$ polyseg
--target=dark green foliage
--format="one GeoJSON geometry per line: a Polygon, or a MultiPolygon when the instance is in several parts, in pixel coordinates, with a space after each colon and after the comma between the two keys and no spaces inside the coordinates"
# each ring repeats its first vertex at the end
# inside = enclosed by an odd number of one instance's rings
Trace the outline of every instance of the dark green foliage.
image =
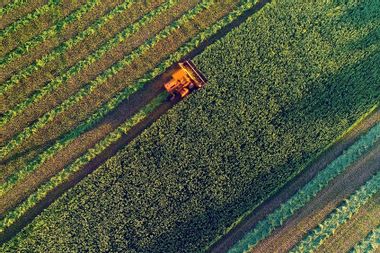
{"type": "Polygon", "coordinates": [[[160,119],[133,142],[57,201],[12,241],[4,245],[2,249],[34,249],[38,252],[101,251],[142,252],[195,252],[205,248],[241,215],[277,189],[299,171],[357,119],[379,101],[380,79],[378,68],[380,60],[379,25],[378,0],[333,2],[311,1],[274,1],[193,60],[209,79],[208,85],[202,90],[192,95],[160,119]]]}

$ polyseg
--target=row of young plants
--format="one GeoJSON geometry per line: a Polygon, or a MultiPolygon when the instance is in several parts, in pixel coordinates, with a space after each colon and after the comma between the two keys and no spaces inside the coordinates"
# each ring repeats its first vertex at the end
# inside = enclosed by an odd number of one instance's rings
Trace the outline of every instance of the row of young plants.
{"type": "MultiPolygon", "coordinates": [[[[35,36],[29,40],[6,54],[4,57],[0,58],[0,68],[3,68],[7,64],[12,61],[20,57],[35,47],[47,40],[57,35],[63,29],[68,25],[78,20],[102,2],[99,0],[89,0],[83,5],[74,11],[64,18],[58,21],[52,26],[38,35],[35,36]]],[[[49,0],[54,2],[58,0],[49,0]]]]}
{"type": "Polygon", "coordinates": [[[37,191],[31,194],[28,198],[12,211],[8,212],[4,218],[0,222],[0,233],[4,232],[4,230],[16,221],[24,214],[33,207],[40,201],[51,191],[64,182],[68,180],[71,176],[77,172],[87,164],[94,158],[122,137],[122,135],[128,133],[128,131],[142,120],[162,103],[167,97],[167,93],[161,93],[138,112],[96,144],[93,148],[91,148],[84,154],[53,177],[46,183],[39,187],[37,191]]]}
{"type": "Polygon", "coordinates": [[[2,39],[7,36],[11,33],[26,25],[32,21],[38,18],[48,12],[55,9],[61,1],[57,0],[49,0],[46,4],[34,10],[33,12],[26,15],[11,24],[2,30],[0,30],[0,39],[2,39]]]}
{"type": "Polygon", "coordinates": [[[13,10],[18,8],[24,5],[27,1],[28,0],[15,0],[0,8],[0,16],[2,16],[8,13],[13,10]]]}
{"type": "Polygon", "coordinates": [[[230,253],[237,252],[244,252],[257,245],[262,240],[269,236],[275,228],[279,227],[298,210],[304,206],[335,178],[370,149],[380,137],[380,123],[378,123],[350,147],[340,156],[333,161],[314,178],[297,192],[297,193],[266,217],[257,223],[257,225],[229,250],[230,253]]]}
{"type": "MultiPolygon", "coordinates": [[[[30,136],[31,134],[51,120],[59,113],[60,113],[70,106],[74,105],[94,90],[100,85],[127,66],[132,63],[133,60],[141,56],[143,53],[152,48],[160,41],[168,36],[182,25],[192,19],[203,10],[210,7],[213,1],[208,0],[204,0],[181,17],[166,27],[153,37],[144,42],[144,43],[122,59],[116,63],[110,68],[105,71],[94,80],[87,84],[75,94],[41,118],[30,128],[28,128],[24,135],[17,135],[18,139],[9,141],[6,146],[2,147],[1,154],[3,156],[23,140],[23,138],[30,136]],[[38,127],[32,127],[35,125],[38,127]]],[[[86,121],[85,127],[79,125],[79,131],[73,131],[66,136],[63,140],[56,143],[39,155],[30,163],[26,167],[22,168],[7,178],[6,182],[0,185],[0,197],[14,185],[36,169],[42,163],[47,159],[51,157],[58,151],[69,144],[74,138],[92,126],[99,119],[92,116],[86,121]]],[[[177,1],[173,1],[174,4],[177,1]]]]}
{"type": "MultiPolygon", "coordinates": [[[[115,108],[132,94],[140,89],[156,77],[164,72],[171,66],[193,50],[204,41],[209,38],[241,15],[246,10],[252,7],[252,2],[248,1],[243,1],[239,8],[233,11],[210,27],[195,36],[188,42],[179,48],[176,52],[172,54],[151,71],[135,82],[134,86],[128,87],[104,105],[83,124],[79,125],[77,128],[57,142],[63,141],[70,138],[75,138],[86,129],[88,129],[103,118],[108,113],[115,108]]],[[[23,203],[15,209],[9,212],[4,219],[0,221],[0,231],[3,231],[12,224],[20,217],[32,207],[50,191],[60,183],[63,181],[54,177],[49,182],[48,186],[43,186],[35,193],[28,198],[27,203],[23,203]],[[34,197],[38,195],[39,197],[34,197]]],[[[98,154],[107,147],[113,143],[108,141],[102,141],[108,145],[97,145],[98,154]]],[[[72,170],[64,170],[68,172],[60,172],[59,176],[63,173],[69,173],[64,177],[66,178],[77,171],[80,167],[76,167],[72,170]]],[[[111,133],[105,138],[108,140],[113,140],[115,141],[121,137],[111,133]]],[[[164,93],[157,97],[152,104],[156,104],[168,95],[164,93]]],[[[84,158],[78,158],[77,161],[90,161],[94,156],[90,159],[84,158]]],[[[118,128],[127,133],[128,129],[122,126],[118,128]]],[[[34,163],[37,167],[42,162],[34,163]]],[[[80,166],[86,164],[82,162],[80,166]]],[[[89,153],[87,157],[91,156],[89,153]]],[[[61,178],[61,176],[56,177],[61,178]]]]}
{"type": "MultiPolygon", "coordinates": [[[[378,57],[371,56],[367,41],[360,36],[349,37],[357,32],[358,27],[344,19],[342,12],[336,13],[336,9],[349,8],[348,18],[362,17],[360,10],[372,3],[376,7],[376,1],[314,2],[297,0],[293,1],[272,1],[237,27],[192,59],[195,64],[209,80],[205,87],[178,104],[109,160],[64,194],[38,216],[14,238],[0,246],[0,251],[26,251],[31,248],[39,252],[69,252],[73,251],[94,252],[201,252],[214,238],[223,234],[234,221],[253,206],[269,196],[300,171],[354,122],[378,101],[378,76],[369,74],[376,72],[378,57]],[[364,57],[358,60],[352,57],[357,48],[364,57]],[[334,36],[334,31],[340,32],[338,38],[334,36]],[[351,50],[347,50],[348,42],[351,50]]],[[[359,20],[367,35],[373,31],[366,21],[359,20]]],[[[369,21],[374,15],[367,15],[369,21]]]]}
{"type": "MultiPolygon", "coordinates": [[[[95,62],[100,59],[110,50],[111,50],[121,43],[125,42],[127,38],[131,36],[148,23],[153,20],[154,17],[162,12],[178,3],[178,0],[168,0],[167,2],[148,13],[134,23],[129,25],[122,31],[116,34],[114,37],[103,44],[95,51],[90,54],[84,59],[76,63],[63,73],[35,92],[30,96],[10,110],[4,113],[3,117],[0,120],[0,126],[2,126],[8,122],[13,118],[24,111],[28,106],[40,100],[48,94],[55,90],[66,82],[70,78],[81,72],[83,70],[89,67],[95,62]]],[[[100,75],[96,77],[95,81],[96,85],[105,81],[120,70],[122,65],[128,65],[122,62],[128,61],[123,59],[100,75]],[[117,64],[121,65],[120,66],[119,68],[117,64]]],[[[139,55],[153,46],[156,42],[165,37],[165,35],[160,35],[154,40],[150,40],[135,50],[130,54],[131,59],[139,55]]],[[[7,146],[11,147],[20,143],[24,138],[25,132],[30,131],[26,130],[14,138],[7,146]]],[[[194,14],[189,13],[189,15],[185,15],[183,20],[187,20],[188,16],[193,16],[194,14]]],[[[79,96],[78,93],[71,97],[68,99],[72,100],[79,96]]],[[[176,29],[176,23],[173,23],[172,27],[167,29],[176,29]]],[[[200,11],[202,6],[201,5],[193,11],[200,11]]],[[[43,120],[44,122],[47,118],[45,116],[43,120]]],[[[88,89],[87,86],[82,89],[88,89]]],[[[4,153],[0,150],[0,154],[4,153]]],[[[162,34],[166,33],[164,30],[162,34]]],[[[49,115],[48,117],[52,119],[49,115]]]]}
{"type": "Polygon", "coordinates": [[[349,253],[366,253],[375,252],[376,250],[380,245],[380,225],[379,225],[367,234],[367,236],[361,240],[356,244],[354,246],[352,249],[350,249],[349,253]]]}
{"type": "Polygon", "coordinates": [[[0,86],[0,94],[2,94],[18,83],[22,80],[32,75],[36,71],[43,67],[48,63],[56,59],[70,49],[77,45],[81,42],[87,37],[94,34],[102,27],[108,22],[116,17],[129,8],[134,0],[130,0],[124,2],[113,9],[105,15],[96,20],[88,27],[75,36],[64,42],[47,54],[36,60],[31,64],[19,71],[6,81],[0,86]]]}
{"type": "Polygon", "coordinates": [[[307,233],[309,234],[303,238],[300,242],[291,249],[290,253],[312,252],[316,251],[318,247],[324,243],[326,239],[333,235],[338,227],[346,222],[351,219],[354,214],[358,212],[361,207],[375,194],[380,190],[380,171],[375,175],[347,199],[344,200],[342,204],[329,214],[327,218],[322,221],[317,227],[307,233]]]}

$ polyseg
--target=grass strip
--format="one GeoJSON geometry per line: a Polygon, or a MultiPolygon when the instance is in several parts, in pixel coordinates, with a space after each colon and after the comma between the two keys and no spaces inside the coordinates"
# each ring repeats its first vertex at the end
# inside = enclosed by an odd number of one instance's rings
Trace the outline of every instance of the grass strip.
{"type": "Polygon", "coordinates": [[[344,200],[342,204],[329,214],[327,218],[320,223],[317,227],[307,233],[309,234],[301,240],[290,252],[293,253],[309,252],[313,252],[328,238],[333,235],[338,227],[348,221],[373,195],[379,191],[380,187],[380,172],[378,172],[373,178],[368,181],[347,199],[344,200]]]}
{"type": "MultiPolygon", "coordinates": [[[[78,20],[85,14],[101,3],[101,0],[89,0],[88,2],[69,14],[69,15],[59,21],[54,25],[49,28],[38,35],[29,40],[18,47],[7,53],[4,57],[0,58],[0,68],[3,68],[7,64],[12,61],[20,57],[28,52],[33,48],[40,44],[46,40],[55,36],[66,26],[78,20]]],[[[58,1],[56,0],[49,0],[52,1],[58,1]]],[[[0,40],[2,36],[1,35],[0,40]]]]}
{"type": "Polygon", "coordinates": [[[61,2],[58,0],[49,0],[48,3],[34,10],[33,12],[26,15],[19,19],[2,30],[0,32],[0,40],[7,36],[11,33],[14,32],[44,14],[54,9],[61,2]]]}
{"type": "Polygon", "coordinates": [[[329,164],[321,171],[308,183],[287,201],[263,219],[257,223],[257,225],[229,250],[230,253],[247,251],[250,247],[254,247],[259,242],[269,236],[275,228],[279,227],[298,210],[304,206],[336,177],[352,164],[370,149],[380,137],[380,123],[378,123],[373,127],[357,141],[352,145],[341,155],[329,164]]]}
{"type": "Polygon", "coordinates": [[[134,0],[129,0],[119,5],[113,9],[105,15],[98,19],[94,21],[91,25],[74,37],[64,42],[57,47],[52,51],[46,55],[36,60],[25,68],[21,70],[16,74],[12,76],[9,80],[5,81],[0,87],[0,94],[2,94],[17,84],[23,79],[32,75],[36,71],[43,67],[48,63],[56,59],[70,49],[77,45],[87,37],[94,34],[103,26],[109,21],[113,19],[129,8],[134,0]]]}
{"type": "Polygon", "coordinates": [[[350,249],[349,253],[362,253],[367,252],[365,253],[375,252],[375,250],[379,247],[380,243],[380,225],[367,234],[367,236],[360,241],[351,249],[350,249]]]}
{"type": "MultiPolygon", "coordinates": [[[[204,0],[195,7],[183,15],[183,16],[166,27],[131,53],[115,64],[104,72],[93,81],[89,83],[78,92],[53,110],[54,113],[44,115],[43,119],[48,121],[57,114],[69,106],[73,105],[87,95],[99,85],[103,83],[115,74],[131,63],[135,59],[137,58],[147,50],[153,47],[157,43],[168,36],[186,22],[187,22],[214,2],[209,0],[204,0]]],[[[21,169],[9,177],[8,177],[6,182],[0,186],[0,195],[2,195],[21,180],[36,169],[47,159],[51,157],[58,151],[69,144],[74,139],[97,122],[98,118],[95,121],[91,116],[86,122],[90,123],[83,125],[71,132],[42,153],[35,159],[25,167],[21,169]]],[[[1,154],[3,157],[5,153],[19,143],[13,139],[12,142],[1,149],[1,154]]],[[[32,134],[35,129],[31,129],[29,134],[32,134]]]]}
{"type": "MultiPolygon", "coordinates": [[[[111,39],[100,46],[96,51],[89,55],[84,59],[78,62],[61,75],[51,81],[22,102],[18,104],[12,109],[4,113],[4,115],[0,120],[0,126],[2,126],[8,122],[13,118],[24,111],[28,106],[40,100],[48,94],[55,90],[66,82],[70,78],[74,76],[84,69],[88,67],[106,54],[110,50],[126,40],[129,37],[153,19],[157,15],[165,10],[178,3],[178,0],[169,0],[162,5],[148,13],[136,22],[128,26],[122,31],[118,33],[111,39]]],[[[154,46],[157,41],[165,37],[167,35],[157,35],[160,39],[149,40],[139,47],[126,57],[111,67],[101,74],[97,76],[95,81],[90,84],[93,86],[106,81],[107,79],[121,70],[121,65],[125,66],[131,60],[124,60],[127,58],[135,58],[140,55],[146,50],[154,46]]],[[[11,145],[19,144],[19,141],[23,139],[25,130],[15,137],[18,141],[13,141],[11,145]]],[[[173,27],[166,29],[176,29],[176,23],[173,23],[173,27]]],[[[167,33],[164,30],[162,34],[167,33]]],[[[2,153],[0,150],[0,157],[2,153]]],[[[82,90],[87,88],[84,87],[82,90]]]]}
{"type": "Polygon", "coordinates": [[[32,194],[20,205],[13,210],[6,214],[4,218],[0,222],[0,233],[1,233],[46,196],[48,193],[59,185],[68,180],[70,176],[79,171],[81,168],[115,142],[121,138],[123,134],[126,134],[129,130],[143,119],[163,102],[167,97],[167,95],[164,91],[131,118],[110,133],[92,148],[88,150],[85,154],[78,158],[71,164],[61,171],[38,189],[37,191],[32,194]]]}
{"type": "Polygon", "coordinates": [[[26,0],[14,0],[14,1],[8,4],[1,8],[0,9],[0,16],[2,16],[8,13],[13,10],[22,6],[28,1],[26,0]]]}

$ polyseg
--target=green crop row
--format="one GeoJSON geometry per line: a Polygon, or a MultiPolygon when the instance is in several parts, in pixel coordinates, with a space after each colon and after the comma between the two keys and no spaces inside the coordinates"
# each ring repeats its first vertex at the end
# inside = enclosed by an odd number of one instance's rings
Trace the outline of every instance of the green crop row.
{"type": "MultiPolygon", "coordinates": [[[[85,14],[101,3],[101,0],[89,0],[88,2],[77,9],[61,20],[60,20],[54,25],[21,45],[8,53],[4,57],[0,58],[0,68],[3,68],[7,64],[23,55],[33,48],[40,44],[46,40],[55,36],[66,26],[78,20],[85,14]]],[[[58,0],[49,0],[55,2],[58,0]]]]}
{"type": "MultiPolygon", "coordinates": [[[[110,50],[126,40],[129,37],[150,21],[157,15],[177,3],[178,3],[178,0],[169,0],[164,4],[145,15],[136,22],[128,26],[122,31],[116,34],[114,37],[103,44],[94,52],[89,55],[84,59],[78,62],[62,74],[51,81],[22,102],[18,104],[12,109],[4,113],[4,115],[0,120],[0,126],[4,125],[17,115],[27,108],[30,104],[35,103],[40,100],[46,95],[53,91],[65,83],[70,78],[74,76],[84,69],[88,67],[99,59],[110,50]]],[[[127,58],[129,59],[123,59],[100,75],[96,77],[95,82],[91,82],[91,86],[96,86],[101,83],[102,83],[122,69],[122,65],[126,65],[132,60],[151,47],[158,41],[166,36],[163,30],[162,35],[156,36],[156,39],[147,41],[143,45],[136,49],[127,58]]],[[[19,144],[25,134],[22,133],[17,136],[15,140],[11,142],[10,147],[19,144]]],[[[172,27],[168,27],[167,30],[171,30],[176,29],[174,22],[172,27]]],[[[185,15],[182,21],[187,19],[188,15],[185,15]]],[[[74,96],[69,98],[70,100],[74,99],[74,96]]],[[[43,122],[48,118],[44,117],[43,122]]],[[[199,7],[195,12],[201,9],[199,7]]],[[[84,87],[82,90],[88,88],[84,87]]],[[[49,118],[53,119],[50,115],[49,118]]],[[[189,15],[192,16],[191,12],[189,15]]]]}
{"type": "MultiPolygon", "coordinates": [[[[67,138],[65,139],[74,138],[86,129],[87,129],[97,122],[109,112],[119,105],[124,100],[130,96],[131,94],[140,89],[147,83],[159,75],[163,73],[166,69],[179,60],[195,48],[206,39],[210,37],[243,13],[242,8],[241,7],[245,5],[247,9],[252,5],[246,4],[230,13],[215,24],[192,38],[192,39],[161,63],[153,70],[137,81],[132,87],[128,87],[122,92],[116,96],[102,107],[98,112],[93,115],[83,124],[82,124],[65,137],[67,138]]],[[[14,217],[19,217],[32,206],[31,202],[36,204],[35,197],[28,197],[28,203],[24,203],[12,212],[0,223],[4,229],[14,222],[16,218],[14,217]]],[[[37,192],[44,192],[43,195],[35,193],[40,196],[44,196],[53,188],[48,187],[46,188],[40,188],[37,192]]],[[[119,137],[111,137],[109,136],[116,136],[113,134],[108,136],[108,140],[113,139],[116,141],[119,137]]],[[[122,131],[126,132],[127,128],[122,131]]],[[[158,98],[160,102],[162,98],[158,98]]],[[[37,166],[37,162],[33,164],[37,166]]]]}
{"type": "Polygon", "coordinates": [[[95,33],[103,26],[109,21],[121,14],[122,12],[130,7],[133,1],[134,0],[130,0],[124,2],[113,9],[105,15],[98,19],[94,21],[91,25],[74,37],[64,42],[57,47],[52,51],[46,55],[36,60],[25,68],[21,70],[16,74],[12,75],[12,77],[0,86],[0,94],[2,94],[18,83],[23,79],[30,76],[36,71],[44,66],[48,63],[56,59],[61,55],[71,48],[78,44],[82,41],[87,37],[95,33]]]}
{"type": "Polygon", "coordinates": [[[52,190],[64,182],[68,180],[70,176],[77,172],[85,165],[111,145],[122,137],[123,133],[126,134],[129,130],[143,119],[163,102],[167,97],[167,93],[162,93],[153,100],[137,113],[100,141],[92,148],[88,150],[85,154],[78,158],[43,185],[35,192],[28,197],[24,202],[15,209],[7,213],[5,217],[0,222],[0,233],[4,232],[5,229],[11,225],[24,214],[33,207],[47,195],[52,190]]]}
{"type": "Polygon", "coordinates": [[[14,1],[8,4],[1,8],[0,9],[0,16],[2,16],[17,8],[21,7],[23,5],[28,1],[26,0],[14,0],[14,1]]]}
{"type": "Polygon", "coordinates": [[[380,123],[378,123],[366,134],[351,146],[340,156],[333,161],[314,178],[287,201],[266,217],[257,224],[254,229],[249,232],[229,250],[230,253],[235,252],[243,252],[256,245],[260,241],[269,236],[274,229],[281,226],[285,221],[306,204],[322,190],[332,180],[341,173],[349,166],[358,159],[373,146],[376,141],[380,138],[380,123]]]}
{"type": "Polygon", "coordinates": [[[380,225],[367,234],[367,236],[357,243],[349,252],[350,253],[368,253],[375,252],[376,250],[380,245],[380,225]]]}
{"type": "MultiPolygon", "coordinates": [[[[121,60],[105,71],[93,81],[89,83],[82,88],[77,93],[45,115],[33,125],[20,135],[17,135],[18,139],[12,140],[5,146],[1,149],[1,155],[3,156],[23,140],[23,138],[30,136],[31,134],[51,120],[58,114],[79,101],[95,89],[99,85],[103,83],[113,75],[117,73],[130,64],[135,59],[140,56],[147,50],[153,47],[161,40],[168,36],[186,22],[187,22],[214,2],[209,0],[204,0],[195,7],[183,15],[183,16],[166,27],[153,37],[147,41],[121,60]]],[[[59,150],[68,145],[74,138],[94,124],[93,116],[86,121],[86,127],[81,125],[78,131],[73,131],[38,156],[38,157],[25,167],[19,170],[8,178],[6,182],[0,185],[0,196],[8,190],[14,185],[30,173],[34,171],[39,165],[52,156],[59,150]]]]}
{"type": "Polygon", "coordinates": [[[327,218],[321,222],[318,226],[311,231],[308,232],[308,235],[303,238],[290,252],[292,253],[313,252],[328,238],[335,233],[336,229],[341,225],[348,221],[354,214],[358,212],[361,207],[376,193],[380,190],[380,172],[378,172],[373,178],[368,181],[347,199],[344,200],[342,204],[329,214],[327,218]]]}
{"type": "Polygon", "coordinates": [[[114,252],[201,252],[217,237],[224,234],[236,219],[269,196],[302,170],[355,121],[379,101],[379,76],[375,74],[379,60],[376,21],[377,0],[359,1],[273,1],[222,37],[215,36],[218,40],[192,59],[195,64],[209,80],[206,86],[179,103],[110,159],[60,197],[11,240],[0,246],[0,251],[8,252],[33,250],[39,252],[114,252]],[[366,13],[369,8],[375,11],[366,13]]]}
{"type": "Polygon", "coordinates": [[[0,31],[0,39],[2,39],[8,35],[10,33],[15,31],[23,26],[27,25],[27,24],[36,19],[42,15],[54,9],[61,2],[57,0],[49,0],[49,2],[33,11],[33,12],[26,15],[21,18],[0,31]]]}

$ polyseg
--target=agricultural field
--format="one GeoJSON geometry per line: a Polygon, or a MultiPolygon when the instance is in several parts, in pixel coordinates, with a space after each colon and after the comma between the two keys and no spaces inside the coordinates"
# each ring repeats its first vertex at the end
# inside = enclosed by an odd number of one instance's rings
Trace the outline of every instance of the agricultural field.
{"type": "Polygon", "coordinates": [[[276,246],[294,252],[335,252],[373,248],[377,241],[379,219],[368,219],[378,208],[380,133],[380,84],[379,1],[325,1],[187,0],[157,0],[143,1],[75,0],[10,0],[0,4],[0,102],[0,158],[0,252],[149,252],[189,252],[212,251],[229,236],[234,238],[227,251],[275,252],[276,246]],[[207,85],[180,101],[168,101],[163,86],[177,62],[189,57],[208,80],[207,85]],[[234,237],[234,229],[270,198],[282,193],[287,185],[315,164],[320,163],[318,171],[280,202],[242,235],[234,237]],[[344,234],[356,239],[350,244],[342,240],[344,234]],[[300,227],[297,233],[291,231],[292,223],[300,227]],[[285,240],[287,233],[293,236],[290,243],[285,240]]]}

